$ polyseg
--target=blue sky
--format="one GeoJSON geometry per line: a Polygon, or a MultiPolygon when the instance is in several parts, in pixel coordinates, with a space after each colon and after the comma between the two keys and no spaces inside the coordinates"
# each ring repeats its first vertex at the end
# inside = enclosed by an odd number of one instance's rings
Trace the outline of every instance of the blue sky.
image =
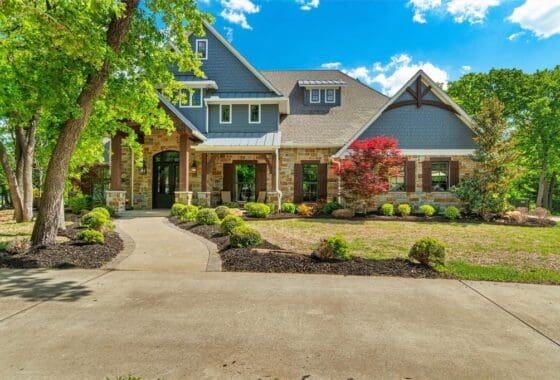
{"type": "Polygon", "coordinates": [[[395,92],[417,69],[422,68],[438,82],[445,82],[459,78],[463,73],[471,71],[486,71],[492,68],[520,68],[528,72],[560,64],[560,0],[291,0],[199,0],[201,8],[214,14],[216,18],[215,26],[218,31],[232,40],[233,45],[258,69],[303,69],[338,68],[388,94],[395,92]]]}

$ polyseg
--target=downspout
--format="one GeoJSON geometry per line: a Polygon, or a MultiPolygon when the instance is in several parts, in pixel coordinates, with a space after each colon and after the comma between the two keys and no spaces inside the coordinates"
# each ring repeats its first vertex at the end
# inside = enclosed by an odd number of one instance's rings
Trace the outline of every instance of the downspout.
{"type": "Polygon", "coordinates": [[[276,191],[278,195],[278,209],[279,211],[281,206],[282,200],[282,192],[280,191],[279,184],[279,148],[276,148],[275,153],[275,182],[274,186],[276,191]]]}

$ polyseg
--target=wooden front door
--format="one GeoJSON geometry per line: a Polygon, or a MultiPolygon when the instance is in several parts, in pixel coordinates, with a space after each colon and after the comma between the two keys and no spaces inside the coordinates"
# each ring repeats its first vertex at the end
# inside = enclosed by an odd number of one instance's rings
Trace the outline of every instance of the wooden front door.
{"type": "Polygon", "coordinates": [[[170,208],[175,201],[175,192],[179,187],[179,152],[175,151],[165,151],[154,156],[153,161],[153,185],[152,208],[170,208]]]}

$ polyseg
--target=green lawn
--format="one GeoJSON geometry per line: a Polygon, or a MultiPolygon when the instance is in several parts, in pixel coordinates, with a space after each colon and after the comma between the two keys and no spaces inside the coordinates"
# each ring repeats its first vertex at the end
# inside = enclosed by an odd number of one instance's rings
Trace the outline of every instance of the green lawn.
{"type": "Polygon", "coordinates": [[[12,239],[19,238],[30,238],[32,232],[33,226],[33,222],[15,223],[12,218],[13,216],[13,210],[2,210],[0,213],[0,250],[5,248],[12,239]]]}
{"type": "Polygon", "coordinates": [[[426,236],[436,237],[446,244],[448,263],[445,270],[465,279],[551,283],[560,284],[560,226],[545,228],[495,225],[489,224],[389,221],[345,221],[330,219],[293,219],[283,220],[256,221],[248,223],[261,232],[268,241],[281,247],[301,253],[310,253],[320,239],[338,233],[343,235],[349,242],[352,255],[372,259],[382,259],[400,257],[406,257],[410,248],[417,239],[426,236]]]}

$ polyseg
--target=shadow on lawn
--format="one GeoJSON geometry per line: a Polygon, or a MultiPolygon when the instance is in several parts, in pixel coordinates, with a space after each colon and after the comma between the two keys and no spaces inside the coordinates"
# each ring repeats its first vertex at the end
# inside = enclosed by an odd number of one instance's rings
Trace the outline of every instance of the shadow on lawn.
{"type": "Polygon", "coordinates": [[[41,301],[51,299],[56,297],[56,301],[71,302],[76,301],[88,295],[93,292],[86,287],[74,281],[64,281],[56,282],[52,279],[46,276],[47,271],[43,269],[19,269],[17,270],[0,270],[0,298],[7,297],[20,297],[30,301],[41,301]]]}

